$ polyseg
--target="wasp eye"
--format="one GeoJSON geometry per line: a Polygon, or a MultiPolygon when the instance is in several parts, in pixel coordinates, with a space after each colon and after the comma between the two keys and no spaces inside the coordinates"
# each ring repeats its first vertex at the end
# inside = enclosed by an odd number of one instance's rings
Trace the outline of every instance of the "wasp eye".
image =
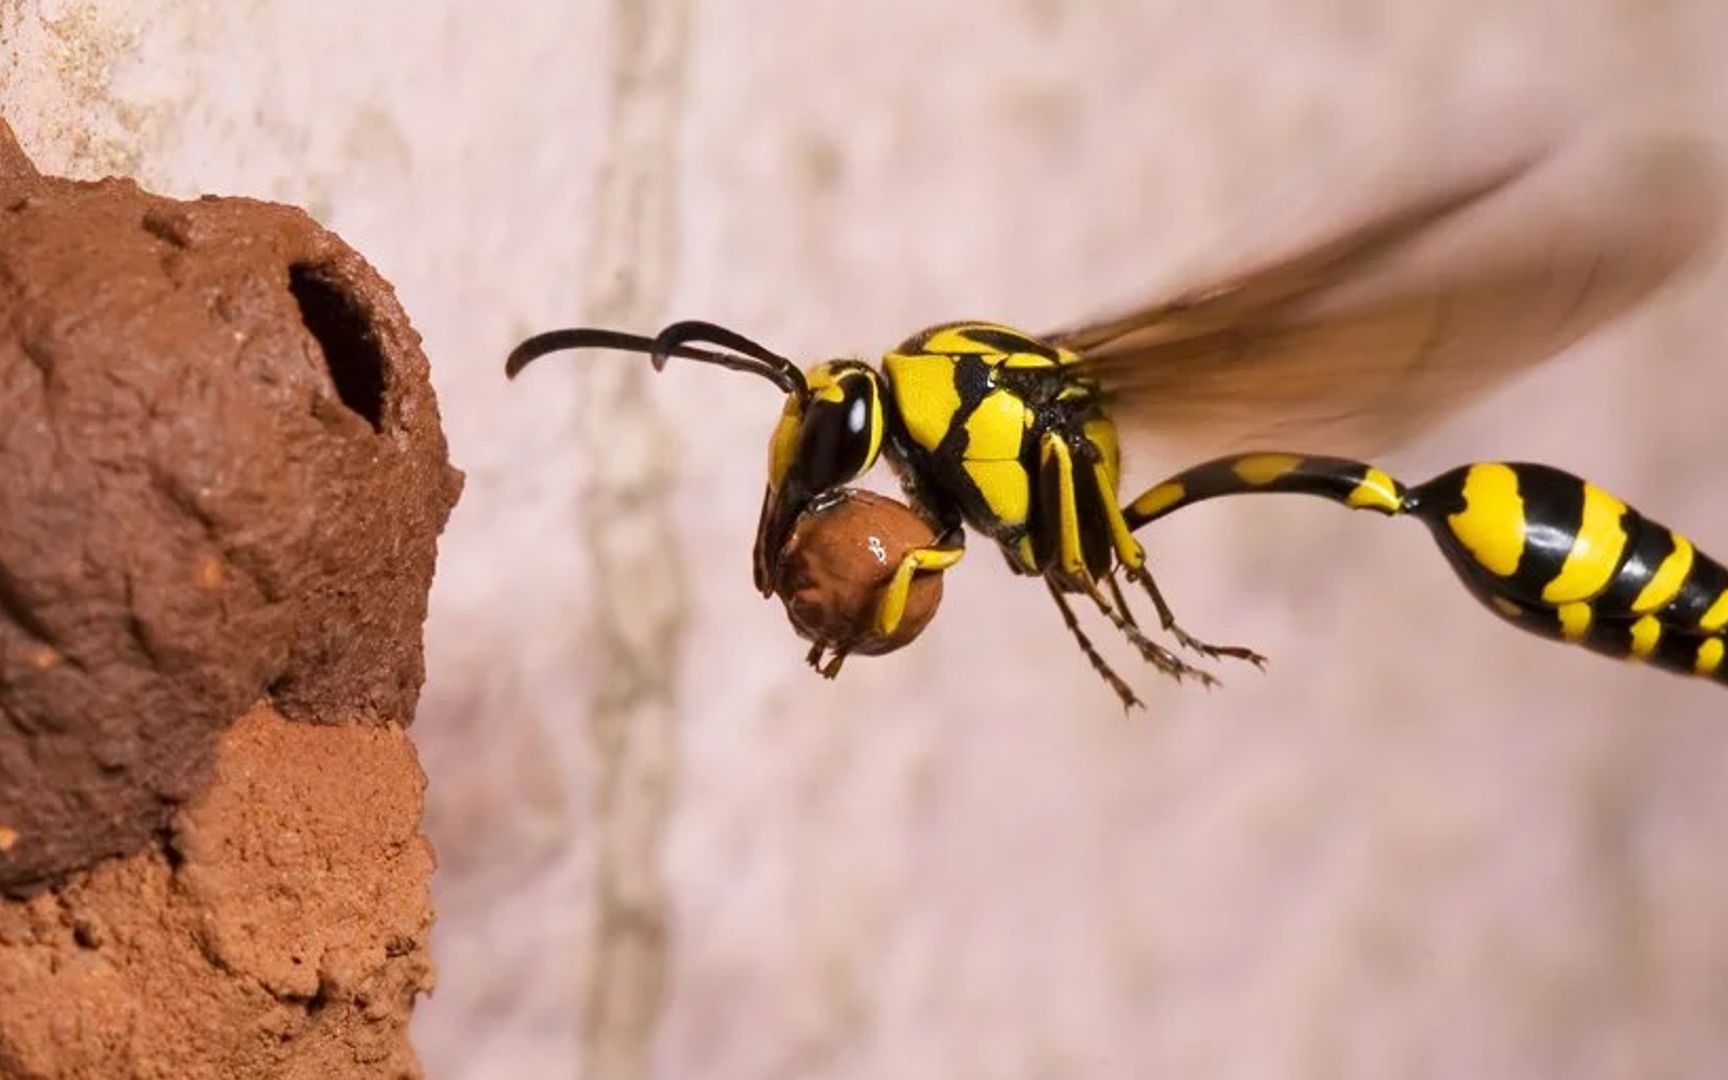
{"type": "Polygon", "coordinates": [[[821,400],[812,403],[806,414],[800,439],[799,460],[804,472],[804,481],[810,491],[820,491],[842,485],[866,469],[873,462],[872,402],[868,386],[848,387],[848,394],[838,402],[821,400]]]}

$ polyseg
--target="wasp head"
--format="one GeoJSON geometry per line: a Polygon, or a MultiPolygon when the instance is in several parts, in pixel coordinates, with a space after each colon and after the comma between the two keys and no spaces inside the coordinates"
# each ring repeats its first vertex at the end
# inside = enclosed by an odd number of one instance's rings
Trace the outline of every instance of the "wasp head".
{"type": "Polygon", "coordinates": [[[768,478],[755,546],[755,583],[765,595],[773,592],[776,566],[799,514],[816,501],[835,492],[872,467],[880,454],[884,435],[883,393],[879,376],[867,365],[851,359],[816,363],[805,375],[806,393],[789,395],[770,438],[768,450],[768,478]]]}
{"type": "Polygon", "coordinates": [[[787,395],[783,411],[770,439],[767,484],[755,545],[754,562],[756,586],[766,595],[773,593],[778,565],[796,519],[807,507],[832,494],[876,463],[884,439],[883,386],[879,375],[867,365],[853,360],[824,361],[804,372],[788,360],[734,332],[704,321],[683,321],[668,326],[653,338],[594,328],[556,330],[538,334],[519,344],[507,360],[506,371],[512,378],[534,359],[553,351],[578,348],[610,348],[648,354],[657,370],[673,355],[757,374],[772,382],[787,395]]]}

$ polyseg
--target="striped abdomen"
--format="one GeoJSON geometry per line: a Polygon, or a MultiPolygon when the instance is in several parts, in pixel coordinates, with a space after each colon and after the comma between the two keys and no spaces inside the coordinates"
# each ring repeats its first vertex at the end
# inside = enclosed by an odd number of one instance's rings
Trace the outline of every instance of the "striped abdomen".
{"type": "Polygon", "coordinates": [[[1402,510],[1426,521],[1467,586],[1499,613],[1526,629],[1613,655],[1643,659],[1670,670],[1728,678],[1721,632],[1728,623],[1728,569],[1696,549],[1686,537],[1648,518],[1593,484],[1551,467],[1525,463],[1489,463],[1457,468],[1407,492],[1402,510]]]}
{"type": "Polygon", "coordinates": [[[1314,494],[1355,508],[1418,517],[1428,525],[1451,564],[1472,592],[1499,615],[1526,629],[1611,655],[1645,660],[1670,670],[1728,680],[1723,631],[1728,627],[1728,569],[1698,550],[1686,537],[1646,518],[1620,500],[1580,478],[1548,466],[1526,463],[1478,463],[1456,469],[1409,489],[1372,466],[1342,459],[1262,452],[1225,458],[1194,467],[1147,491],[1124,511],[1132,529],[1196,501],[1223,495],[1283,492],[1314,494]]]}

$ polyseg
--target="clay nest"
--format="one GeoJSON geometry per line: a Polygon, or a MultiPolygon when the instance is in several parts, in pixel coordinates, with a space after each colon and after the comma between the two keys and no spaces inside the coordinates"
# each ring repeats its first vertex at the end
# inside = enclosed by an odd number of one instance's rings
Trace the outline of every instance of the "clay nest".
{"type": "Polygon", "coordinates": [[[296,208],[239,198],[163,199],[125,180],[76,182],[38,176],[0,121],[0,627],[0,891],[25,892],[109,855],[136,850],[165,828],[172,811],[201,787],[223,728],[264,698],[291,720],[409,722],[423,675],[420,635],[438,535],[462,486],[450,465],[420,343],[387,283],[355,252],[296,208]]]}

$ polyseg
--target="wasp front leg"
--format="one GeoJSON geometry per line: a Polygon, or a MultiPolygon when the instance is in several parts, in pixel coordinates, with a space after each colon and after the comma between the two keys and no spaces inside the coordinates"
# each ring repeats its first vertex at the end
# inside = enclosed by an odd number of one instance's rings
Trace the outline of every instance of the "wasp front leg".
{"type": "MultiPolygon", "coordinates": [[[[908,615],[914,608],[913,588],[918,574],[939,573],[957,563],[964,553],[963,534],[956,534],[955,542],[933,544],[905,550],[885,580],[864,601],[867,607],[856,614],[869,620],[863,627],[847,618],[848,633],[840,635],[818,631],[804,634],[814,642],[806,656],[807,665],[826,678],[835,679],[847,658],[856,651],[874,655],[896,649],[918,635],[933,609],[929,604],[917,609],[923,613],[908,615]]],[[[890,555],[876,535],[869,536],[870,554],[880,566],[888,566],[890,555]]]]}
{"type": "MultiPolygon", "coordinates": [[[[899,560],[891,576],[878,592],[871,628],[873,637],[880,641],[892,640],[902,628],[915,579],[920,573],[940,573],[958,563],[964,554],[965,538],[963,520],[956,507],[946,500],[913,469],[901,471],[902,487],[912,508],[937,534],[933,543],[906,551],[899,560]]],[[[817,645],[805,657],[810,666],[829,680],[837,676],[853,646],[834,647],[830,656],[826,645],[817,645]]]]}
{"type": "Polygon", "coordinates": [[[920,572],[942,572],[958,563],[964,554],[963,532],[956,531],[953,543],[912,549],[903,556],[889,582],[884,586],[878,603],[875,624],[876,633],[884,637],[890,637],[897,631],[904,616],[914,576],[920,572]]]}

